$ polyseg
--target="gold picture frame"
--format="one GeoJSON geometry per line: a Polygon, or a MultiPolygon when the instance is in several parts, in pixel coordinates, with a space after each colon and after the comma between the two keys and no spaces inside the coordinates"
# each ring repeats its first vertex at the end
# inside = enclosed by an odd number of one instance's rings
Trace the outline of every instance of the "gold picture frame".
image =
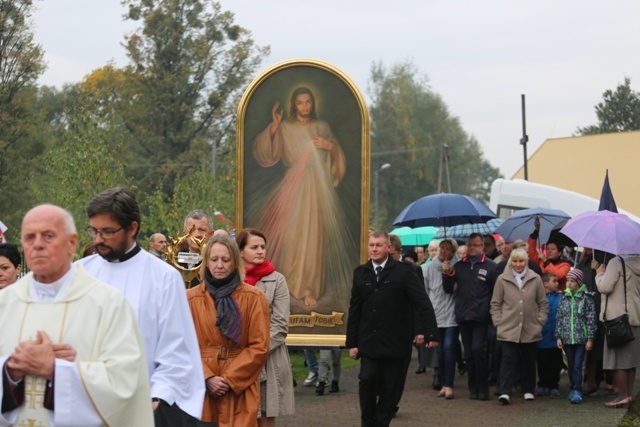
{"type": "Polygon", "coordinates": [[[291,300],[288,345],[344,346],[353,268],[367,260],[370,166],[369,117],[365,101],[354,82],[343,72],[331,64],[313,59],[292,59],[271,66],[254,79],[242,96],[237,113],[236,168],[236,226],[238,231],[246,227],[257,228],[267,236],[267,256],[287,279],[291,300]],[[301,106],[306,101],[311,107],[301,106]]]}

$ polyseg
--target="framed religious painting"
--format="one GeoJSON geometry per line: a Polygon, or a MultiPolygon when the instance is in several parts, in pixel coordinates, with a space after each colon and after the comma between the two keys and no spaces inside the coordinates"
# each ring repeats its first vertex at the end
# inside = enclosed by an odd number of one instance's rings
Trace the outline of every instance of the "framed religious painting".
{"type": "Polygon", "coordinates": [[[288,345],[344,345],[353,271],[356,266],[366,260],[366,245],[368,237],[369,197],[369,125],[367,108],[361,93],[349,77],[332,65],[312,59],[295,59],[276,64],[263,72],[248,86],[239,104],[237,119],[236,231],[254,227],[266,236],[266,257],[285,278],[289,289],[290,311],[288,345]]]}

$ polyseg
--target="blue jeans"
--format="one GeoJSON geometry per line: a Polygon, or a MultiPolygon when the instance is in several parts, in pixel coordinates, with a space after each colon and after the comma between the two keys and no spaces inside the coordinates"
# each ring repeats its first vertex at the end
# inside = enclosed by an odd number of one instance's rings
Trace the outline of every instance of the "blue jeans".
{"type": "Polygon", "coordinates": [[[311,349],[304,349],[303,352],[304,357],[309,371],[318,375],[319,367],[316,355],[315,350],[311,349]]]}
{"type": "Polygon", "coordinates": [[[488,379],[487,340],[488,329],[487,324],[473,321],[464,321],[459,324],[460,332],[464,350],[464,358],[467,370],[469,392],[472,394],[488,394],[489,390],[488,379]]]}
{"type": "Polygon", "coordinates": [[[437,348],[439,374],[441,377],[442,385],[445,387],[453,387],[455,375],[456,360],[457,358],[456,352],[459,333],[459,329],[456,325],[455,327],[438,328],[439,332],[439,337],[440,343],[437,348]]]}
{"type": "Polygon", "coordinates": [[[573,344],[575,345],[564,344],[563,348],[567,356],[569,368],[568,369],[571,390],[576,390],[582,392],[583,376],[582,378],[583,365],[586,355],[586,351],[585,344],[573,344]]]}

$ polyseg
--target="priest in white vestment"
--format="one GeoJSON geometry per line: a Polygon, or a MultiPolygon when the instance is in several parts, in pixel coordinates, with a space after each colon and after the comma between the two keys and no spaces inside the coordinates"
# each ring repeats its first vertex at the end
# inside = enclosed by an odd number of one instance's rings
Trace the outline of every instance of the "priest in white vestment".
{"type": "Polygon", "coordinates": [[[128,189],[114,188],[99,193],[88,205],[89,226],[87,230],[93,239],[98,254],[77,261],[84,266],[88,272],[119,290],[130,303],[138,320],[146,353],[151,393],[154,403],[154,409],[163,402],[170,406],[176,405],[183,411],[196,418],[201,419],[205,390],[205,384],[199,348],[193,323],[187,301],[184,283],[178,271],[141,248],[136,240],[140,224],[139,208],[134,195],[128,189]]]}
{"type": "Polygon", "coordinates": [[[3,381],[0,399],[2,403],[0,425],[35,426],[153,426],[153,417],[142,341],[134,315],[125,298],[113,288],[91,276],[80,266],[73,266],[71,262],[77,245],[77,236],[72,216],[61,208],[51,205],[41,205],[27,212],[22,225],[22,244],[27,264],[32,271],[12,286],[0,292],[0,364],[3,368],[3,381]]]}

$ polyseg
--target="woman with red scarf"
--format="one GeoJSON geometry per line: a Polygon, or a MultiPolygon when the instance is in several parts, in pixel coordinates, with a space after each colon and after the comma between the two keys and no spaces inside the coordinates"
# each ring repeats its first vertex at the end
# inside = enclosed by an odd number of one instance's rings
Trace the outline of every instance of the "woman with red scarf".
{"type": "Polygon", "coordinates": [[[290,307],[289,290],[284,276],[276,271],[274,266],[266,258],[266,237],[260,231],[253,229],[245,229],[236,235],[236,239],[246,270],[245,283],[255,286],[265,293],[269,306],[270,316],[270,344],[267,362],[260,376],[260,414],[259,427],[275,426],[275,416],[294,413],[293,379],[288,351],[285,342],[288,332],[288,326],[290,307]]]}

